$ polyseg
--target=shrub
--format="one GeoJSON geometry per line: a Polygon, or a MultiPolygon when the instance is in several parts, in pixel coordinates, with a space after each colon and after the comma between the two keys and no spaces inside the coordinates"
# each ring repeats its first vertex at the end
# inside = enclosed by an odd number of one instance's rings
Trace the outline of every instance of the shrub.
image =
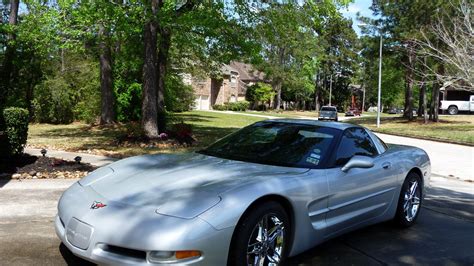
{"type": "Polygon", "coordinates": [[[5,124],[5,130],[7,142],[7,155],[19,155],[23,153],[24,145],[26,144],[28,131],[29,115],[28,110],[21,108],[12,107],[4,109],[3,113],[5,124]]]}
{"type": "Polygon", "coordinates": [[[269,102],[274,97],[275,93],[273,89],[269,84],[263,83],[257,83],[253,85],[252,85],[247,88],[246,95],[246,99],[251,102],[253,103],[253,108],[255,109],[260,104],[269,102]]]}
{"type": "Polygon", "coordinates": [[[239,101],[237,102],[229,102],[225,103],[222,105],[213,105],[213,109],[215,110],[224,111],[228,110],[229,111],[243,111],[247,110],[250,106],[250,103],[246,101],[239,101]]]}
{"type": "Polygon", "coordinates": [[[168,135],[175,139],[181,144],[186,144],[191,145],[195,140],[192,133],[193,132],[192,127],[190,124],[186,124],[182,122],[175,124],[171,125],[170,130],[168,135]]]}
{"type": "Polygon", "coordinates": [[[35,97],[33,101],[35,121],[42,123],[65,124],[73,122],[73,113],[74,101],[68,84],[64,78],[58,76],[58,77],[49,78],[44,81],[35,88],[35,97]]]}
{"type": "Polygon", "coordinates": [[[189,111],[193,107],[195,98],[194,91],[192,87],[183,83],[181,75],[172,74],[168,74],[166,78],[165,89],[165,102],[166,110],[170,112],[180,112],[189,111]]]}
{"type": "Polygon", "coordinates": [[[139,121],[141,118],[141,107],[142,89],[142,85],[139,83],[133,83],[129,85],[124,84],[117,82],[116,86],[117,104],[117,120],[121,122],[134,121],[139,121]]]}

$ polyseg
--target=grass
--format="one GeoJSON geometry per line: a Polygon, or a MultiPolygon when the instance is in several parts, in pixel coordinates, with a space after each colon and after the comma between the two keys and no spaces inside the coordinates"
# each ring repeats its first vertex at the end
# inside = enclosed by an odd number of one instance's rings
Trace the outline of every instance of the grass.
{"type": "MultiPolygon", "coordinates": [[[[244,126],[267,118],[225,113],[198,111],[192,111],[172,115],[170,120],[178,122],[182,121],[193,126],[193,132],[196,142],[191,146],[174,145],[170,142],[159,143],[154,147],[147,147],[148,143],[131,143],[127,145],[117,144],[117,139],[127,134],[139,125],[133,127],[129,124],[119,124],[107,127],[97,126],[92,126],[82,123],[74,123],[67,125],[31,124],[29,130],[28,145],[33,147],[85,152],[120,157],[159,152],[167,153],[193,151],[204,147],[244,126]]],[[[347,120],[347,122],[359,124],[378,132],[452,142],[470,145],[474,145],[474,115],[441,116],[439,123],[431,123],[425,124],[420,120],[409,122],[397,115],[384,115],[381,119],[381,127],[377,129],[375,125],[376,116],[367,116],[347,120]]],[[[281,113],[269,112],[248,112],[281,117],[294,118],[309,117],[314,112],[285,112],[281,113]]]]}
{"type": "Polygon", "coordinates": [[[356,118],[347,121],[347,122],[362,125],[376,132],[400,135],[418,138],[457,143],[461,144],[474,145],[474,115],[440,116],[439,123],[428,122],[428,124],[424,124],[423,119],[419,118],[417,120],[410,122],[398,115],[388,116],[381,116],[381,124],[380,128],[376,128],[376,120],[375,116],[356,118]]]}
{"type": "Polygon", "coordinates": [[[197,143],[187,147],[179,145],[174,145],[169,142],[157,145],[157,147],[149,147],[144,143],[135,143],[128,145],[118,145],[116,140],[125,135],[138,126],[138,125],[133,126],[124,124],[120,124],[105,127],[101,126],[91,126],[87,124],[78,122],[67,125],[35,124],[30,124],[28,140],[27,144],[31,147],[83,152],[118,157],[123,157],[143,154],[160,152],[167,153],[191,151],[203,148],[226,135],[231,133],[240,128],[265,118],[213,112],[192,111],[190,112],[178,113],[171,116],[171,121],[190,123],[193,127],[193,133],[197,143]]]}
{"type": "MultiPolygon", "coordinates": [[[[282,111],[278,112],[270,110],[268,111],[252,111],[238,112],[240,113],[253,114],[269,116],[272,116],[280,118],[317,118],[318,114],[314,111],[282,111]]],[[[342,117],[346,114],[342,113],[338,113],[338,117],[342,117]]]]}

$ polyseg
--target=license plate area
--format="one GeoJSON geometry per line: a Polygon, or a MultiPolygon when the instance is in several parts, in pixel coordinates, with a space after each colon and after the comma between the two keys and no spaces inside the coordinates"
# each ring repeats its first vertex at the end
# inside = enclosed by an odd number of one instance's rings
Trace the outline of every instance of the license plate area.
{"type": "Polygon", "coordinates": [[[90,241],[90,239],[92,235],[93,230],[92,226],[80,221],[76,218],[72,218],[69,222],[66,229],[66,239],[69,243],[78,248],[85,250],[89,247],[90,241]]]}

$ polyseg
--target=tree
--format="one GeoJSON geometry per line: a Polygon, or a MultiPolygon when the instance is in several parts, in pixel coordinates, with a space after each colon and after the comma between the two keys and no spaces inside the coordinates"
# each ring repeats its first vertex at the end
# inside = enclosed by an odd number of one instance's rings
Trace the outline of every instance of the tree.
{"type": "Polygon", "coordinates": [[[110,45],[107,41],[109,34],[105,27],[102,23],[99,23],[99,29],[98,33],[99,41],[99,51],[100,73],[101,101],[101,109],[100,124],[112,124],[115,120],[115,98],[113,88],[112,56],[111,51],[110,45]]]}
{"type": "Polygon", "coordinates": [[[400,53],[403,54],[403,62],[405,69],[405,111],[404,116],[410,120],[413,120],[413,90],[415,86],[416,73],[418,49],[416,44],[420,37],[419,29],[424,27],[433,23],[434,16],[438,11],[448,7],[447,2],[438,0],[432,1],[416,1],[404,0],[400,1],[382,0],[376,0],[372,6],[374,13],[382,15],[381,19],[377,21],[383,26],[384,31],[390,34],[393,41],[392,46],[397,47],[400,53]]]}
{"type": "Polygon", "coordinates": [[[272,88],[269,84],[263,83],[257,83],[248,87],[246,93],[246,100],[253,103],[253,109],[256,109],[259,105],[260,104],[264,104],[269,103],[274,96],[274,92],[272,88]]]}
{"type": "Polygon", "coordinates": [[[450,1],[451,8],[437,15],[435,20],[428,26],[420,30],[421,38],[415,42],[419,47],[419,53],[421,56],[431,58],[435,63],[445,65],[445,70],[442,74],[431,63],[425,59],[419,62],[423,65],[425,71],[420,74],[425,78],[435,79],[441,83],[443,87],[447,86],[463,90],[474,90],[474,28],[471,16],[471,12],[474,6],[472,2],[463,0],[458,3],[450,1]]]}
{"type": "Polygon", "coordinates": [[[18,18],[19,0],[10,0],[10,8],[8,22],[8,32],[6,40],[6,49],[4,57],[3,66],[1,70],[0,85],[0,131],[3,127],[3,113],[2,111],[5,106],[6,99],[10,85],[11,78],[13,67],[13,61],[15,54],[15,47],[16,31],[15,27],[17,24],[18,18]]]}

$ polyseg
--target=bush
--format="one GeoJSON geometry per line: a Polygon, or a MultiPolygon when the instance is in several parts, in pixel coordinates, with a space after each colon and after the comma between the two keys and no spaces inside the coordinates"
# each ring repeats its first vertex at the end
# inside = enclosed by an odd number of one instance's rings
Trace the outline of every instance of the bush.
{"type": "Polygon", "coordinates": [[[263,83],[257,83],[253,85],[252,85],[247,88],[246,95],[246,100],[247,100],[253,103],[253,109],[257,108],[260,104],[270,102],[273,97],[274,97],[275,93],[273,89],[269,84],[263,83]]]}
{"type": "Polygon", "coordinates": [[[29,117],[28,110],[21,108],[12,107],[4,109],[3,113],[5,124],[5,134],[7,141],[7,154],[11,156],[14,155],[19,155],[22,153],[27,140],[29,117]]]}
{"type": "Polygon", "coordinates": [[[142,85],[139,83],[133,83],[129,85],[124,84],[120,83],[121,84],[116,84],[117,106],[117,120],[121,122],[134,121],[139,121],[141,118],[141,107],[142,89],[142,85]]]}
{"type": "Polygon", "coordinates": [[[175,139],[181,144],[186,144],[191,145],[195,140],[193,137],[193,132],[192,127],[190,124],[186,124],[182,122],[180,123],[174,124],[170,126],[170,129],[167,135],[175,139]]]}
{"type": "Polygon", "coordinates": [[[165,104],[167,112],[180,112],[189,111],[193,107],[195,98],[194,91],[192,87],[183,83],[181,75],[172,74],[168,74],[166,79],[165,88],[165,104]]]}
{"type": "Polygon", "coordinates": [[[247,110],[250,106],[250,103],[246,101],[239,101],[237,102],[229,102],[225,103],[222,105],[214,105],[213,108],[214,110],[225,111],[243,111],[247,110]]]}
{"type": "Polygon", "coordinates": [[[65,124],[73,122],[73,115],[74,101],[68,84],[64,78],[58,76],[58,77],[49,78],[44,81],[35,88],[35,97],[33,101],[34,111],[34,117],[35,121],[42,123],[65,124]]]}

